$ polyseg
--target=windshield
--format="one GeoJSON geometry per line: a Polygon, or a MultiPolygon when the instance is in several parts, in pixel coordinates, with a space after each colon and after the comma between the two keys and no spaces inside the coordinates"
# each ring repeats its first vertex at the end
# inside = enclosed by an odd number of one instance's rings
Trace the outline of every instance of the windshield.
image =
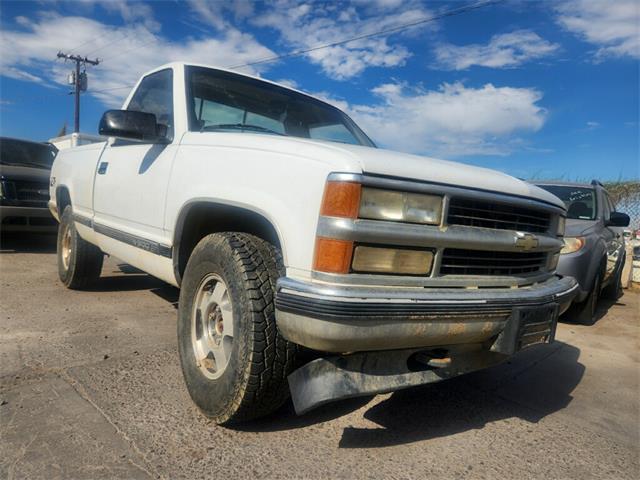
{"type": "Polygon", "coordinates": [[[46,144],[5,138],[0,138],[0,164],[14,166],[25,166],[46,169],[50,169],[57,151],[54,146],[46,144]]]}
{"type": "Polygon", "coordinates": [[[585,220],[595,220],[597,211],[596,206],[595,193],[592,188],[557,185],[537,185],[558,197],[564,202],[567,209],[567,218],[585,220]]]}
{"type": "Polygon", "coordinates": [[[335,107],[300,93],[262,81],[226,72],[198,67],[188,67],[189,87],[189,107],[190,129],[197,131],[235,131],[239,132],[300,137],[374,147],[373,143],[349,117],[335,107]]]}

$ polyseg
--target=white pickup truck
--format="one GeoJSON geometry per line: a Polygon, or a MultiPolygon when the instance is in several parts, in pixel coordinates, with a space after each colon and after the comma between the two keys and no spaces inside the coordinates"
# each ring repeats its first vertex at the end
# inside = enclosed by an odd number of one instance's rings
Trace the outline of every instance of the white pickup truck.
{"type": "Polygon", "coordinates": [[[501,362],[525,346],[553,341],[558,314],[568,307],[577,289],[574,279],[555,275],[564,230],[565,210],[561,200],[539,188],[496,171],[379,149],[344,112],[309,95],[261,79],[201,65],[173,63],[143,75],[121,109],[105,112],[98,130],[108,141],[61,150],[51,170],[50,210],[59,221],[58,262],[60,280],[69,288],[81,288],[99,277],[104,254],[112,255],[179,288],[178,348],[188,392],[201,410],[219,423],[243,421],[273,412],[291,395],[298,414],[335,399],[380,393],[440,380],[501,362]]]}

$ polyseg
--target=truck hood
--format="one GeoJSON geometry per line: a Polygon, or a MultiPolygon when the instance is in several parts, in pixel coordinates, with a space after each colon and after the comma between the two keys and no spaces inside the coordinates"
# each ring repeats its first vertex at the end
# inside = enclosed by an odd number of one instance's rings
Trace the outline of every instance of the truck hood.
{"type": "Polygon", "coordinates": [[[368,173],[398,177],[479,189],[537,199],[564,208],[564,203],[552,194],[534,185],[501,172],[485,168],[449,161],[397,152],[383,149],[346,145],[337,146],[356,158],[362,166],[363,172],[368,173]]]}
{"type": "Polygon", "coordinates": [[[42,168],[38,168],[25,166],[17,166],[0,164],[0,179],[4,180],[25,181],[40,182],[49,183],[50,175],[50,170],[42,168]]]}
{"type": "Polygon", "coordinates": [[[182,139],[182,144],[191,145],[214,145],[222,147],[226,146],[236,148],[241,145],[246,149],[265,151],[301,158],[305,158],[326,164],[335,172],[378,174],[387,176],[477,189],[539,200],[565,209],[564,203],[554,195],[534,185],[494,170],[448,161],[408,154],[382,149],[295,137],[231,132],[204,132],[200,133],[189,133],[182,139]]]}
{"type": "Polygon", "coordinates": [[[567,219],[566,224],[565,233],[565,237],[585,236],[593,232],[597,225],[597,221],[593,220],[567,219]]]}

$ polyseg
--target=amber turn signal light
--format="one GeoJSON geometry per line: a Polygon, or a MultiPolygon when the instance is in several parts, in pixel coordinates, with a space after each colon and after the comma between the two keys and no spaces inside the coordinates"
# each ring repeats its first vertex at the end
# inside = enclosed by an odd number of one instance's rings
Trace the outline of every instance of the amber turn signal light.
{"type": "Polygon", "coordinates": [[[361,188],[360,183],[336,181],[327,181],[325,188],[322,203],[320,211],[320,215],[327,216],[353,218],[357,218],[360,204],[361,188]]]}
{"type": "Polygon", "coordinates": [[[330,273],[343,274],[349,273],[353,249],[353,242],[349,241],[317,237],[315,247],[314,264],[313,266],[314,270],[330,273]]]}

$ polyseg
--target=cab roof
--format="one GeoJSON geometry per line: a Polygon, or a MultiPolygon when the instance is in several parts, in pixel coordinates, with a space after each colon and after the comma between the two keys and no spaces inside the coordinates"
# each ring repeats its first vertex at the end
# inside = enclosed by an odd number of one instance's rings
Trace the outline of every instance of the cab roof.
{"type": "Polygon", "coordinates": [[[277,86],[297,93],[337,108],[339,108],[322,99],[308,93],[265,78],[240,72],[232,69],[207,64],[179,61],[175,61],[162,65],[142,74],[141,78],[148,75],[168,68],[177,69],[187,67],[200,67],[230,73],[248,78],[257,80],[277,86]]]}

